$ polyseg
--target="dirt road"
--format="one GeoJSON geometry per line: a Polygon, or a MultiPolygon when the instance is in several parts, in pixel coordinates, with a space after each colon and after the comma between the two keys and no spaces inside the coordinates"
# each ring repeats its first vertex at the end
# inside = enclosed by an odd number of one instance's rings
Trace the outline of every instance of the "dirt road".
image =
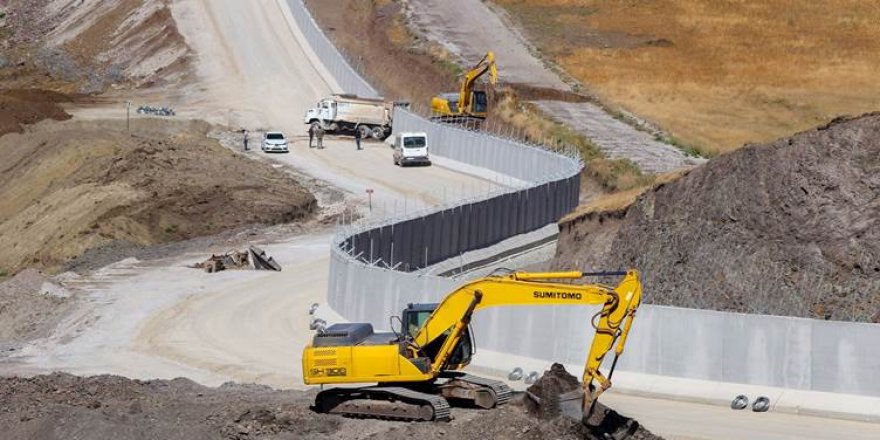
{"type": "MultiPolygon", "coordinates": [[[[429,38],[438,42],[469,64],[475,63],[488,50],[495,51],[501,77],[504,81],[567,91],[571,88],[542,62],[533,55],[525,39],[501,16],[480,0],[412,0],[411,5],[414,26],[429,38]]],[[[651,136],[615,119],[599,106],[589,102],[544,101],[539,105],[546,114],[580,132],[596,144],[610,158],[629,158],[644,171],[651,173],[663,173],[694,164],[681,150],[656,140],[651,136]]]]}
{"type": "MultiPolygon", "coordinates": [[[[59,370],[80,374],[113,373],[135,378],[169,378],[184,376],[205,384],[217,385],[230,379],[289,387],[301,387],[298,354],[309,337],[307,308],[312,302],[324,303],[332,230],[326,229],[262,247],[285,268],[281,273],[227,272],[211,275],[184,267],[206,257],[201,253],[144,263],[133,260],[123,261],[74,282],[86,304],[80,312],[68,318],[53,336],[17,352],[6,371],[47,372],[59,370]]],[[[186,90],[184,110],[217,122],[257,129],[268,125],[295,134],[302,131],[301,112],[323,95],[332,92],[332,85],[321,78],[321,67],[312,67],[276,1],[232,1],[182,0],[175,16],[180,15],[179,27],[198,55],[196,70],[206,78],[206,86],[186,90]]],[[[275,161],[281,166],[291,166],[346,191],[367,216],[365,188],[374,188],[373,215],[409,212],[450,199],[480,194],[497,186],[491,182],[437,166],[405,168],[393,166],[390,149],[382,143],[365,143],[365,151],[356,151],[352,139],[328,139],[326,150],[308,149],[306,138],[294,136],[291,153],[270,155],[254,150],[247,155],[275,161]]]]}

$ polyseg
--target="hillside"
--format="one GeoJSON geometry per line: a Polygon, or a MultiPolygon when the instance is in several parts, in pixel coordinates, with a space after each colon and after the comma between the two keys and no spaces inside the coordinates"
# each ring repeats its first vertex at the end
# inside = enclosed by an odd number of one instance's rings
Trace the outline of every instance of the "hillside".
{"type": "Polygon", "coordinates": [[[0,61],[0,79],[2,88],[42,88],[69,93],[96,93],[111,90],[165,86],[182,80],[189,72],[187,62],[191,51],[180,34],[170,10],[171,0],[31,0],[33,1],[11,1],[5,9],[6,18],[0,24],[0,45],[3,49],[0,61]]]}
{"type": "Polygon", "coordinates": [[[676,180],[658,185],[639,196],[633,204],[575,213],[563,220],[554,267],[613,268],[637,267],[643,273],[647,302],[686,307],[830,319],[880,322],[880,172],[880,113],[845,119],[762,146],[750,146],[717,158],[676,180]]]}
{"type": "Polygon", "coordinates": [[[636,2],[609,0],[494,0],[524,32],[546,60],[552,61],[609,104],[620,106],[661,126],[674,137],[710,155],[735,149],[747,142],[765,142],[810,128],[843,114],[858,114],[880,109],[880,84],[875,79],[880,63],[880,7],[878,3],[854,0],[780,1],[649,0],[636,2]]]}
{"type": "Polygon", "coordinates": [[[206,136],[209,125],[197,122],[176,122],[146,119],[137,121],[133,138],[126,133],[124,123],[113,121],[87,121],[47,122],[31,127],[22,134],[13,133],[0,137],[0,149],[4,159],[0,168],[0,249],[0,270],[11,274],[27,265],[55,269],[88,250],[110,245],[149,245],[214,234],[232,228],[255,224],[287,223],[308,216],[317,207],[314,197],[284,172],[236,154],[206,136]]]}

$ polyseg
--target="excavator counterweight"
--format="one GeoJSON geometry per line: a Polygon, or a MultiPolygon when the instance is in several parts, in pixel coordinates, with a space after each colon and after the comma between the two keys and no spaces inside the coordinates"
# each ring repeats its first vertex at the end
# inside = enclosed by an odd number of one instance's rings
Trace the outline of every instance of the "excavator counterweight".
{"type": "Polygon", "coordinates": [[[568,396],[560,404],[564,412],[574,403],[581,407],[581,413],[586,415],[591,404],[611,386],[610,377],[599,371],[605,355],[614,350],[614,365],[622,352],[641,298],[641,286],[636,270],[618,273],[624,279],[615,287],[598,284],[568,284],[560,281],[584,278],[587,274],[580,272],[560,272],[538,273],[513,272],[487,276],[465,284],[446,296],[439,304],[411,304],[400,314],[400,331],[374,332],[371,324],[361,323],[334,324],[315,336],[303,353],[303,375],[305,384],[316,385],[372,383],[376,385],[359,388],[330,388],[318,394],[315,405],[318,411],[360,417],[373,417],[408,420],[447,420],[451,403],[466,402],[470,405],[488,409],[504,404],[510,399],[511,389],[503,382],[482,378],[461,372],[470,362],[475,352],[475,343],[469,323],[478,311],[489,307],[561,305],[600,305],[602,309],[584,324],[595,326],[595,334],[588,351],[583,376],[583,393],[568,396]]]}

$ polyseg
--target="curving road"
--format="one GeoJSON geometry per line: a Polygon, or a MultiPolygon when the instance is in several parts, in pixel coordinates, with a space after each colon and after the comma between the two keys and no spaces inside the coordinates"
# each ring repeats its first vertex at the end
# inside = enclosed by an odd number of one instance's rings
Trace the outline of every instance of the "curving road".
{"type": "MultiPolygon", "coordinates": [[[[287,388],[302,388],[299,360],[301,348],[309,338],[307,306],[325,299],[328,273],[330,230],[263,246],[285,269],[280,273],[226,272],[210,275],[184,267],[205,257],[201,253],[152,262],[123,261],[69,284],[79,286],[88,306],[64,322],[55,335],[26,348],[15,359],[17,373],[61,370],[82,374],[114,373],[136,378],[168,378],[183,376],[214,386],[228,380],[262,383],[287,388]]],[[[175,0],[173,11],[181,30],[198,55],[197,74],[201,81],[182,92],[186,97],[183,113],[216,122],[255,129],[273,127],[301,136],[300,116],[307,106],[336,87],[320,65],[315,65],[287,21],[285,7],[277,0],[175,0]]],[[[375,143],[356,153],[350,140],[330,140],[328,150],[308,150],[297,137],[292,154],[272,157],[346,190],[356,198],[368,187],[376,190],[376,203],[387,211],[413,209],[454,198],[482,193],[495,185],[491,182],[438,167],[403,169],[392,166],[389,148],[375,143]]],[[[621,412],[637,416],[660,434],[679,439],[754,438],[824,438],[831,433],[848,438],[869,438],[876,425],[767,413],[747,420],[733,419],[718,407],[609,394],[607,400],[621,412]]]]}
{"type": "MultiPolygon", "coordinates": [[[[42,372],[60,370],[83,374],[114,373],[136,378],[171,378],[183,375],[203,383],[217,385],[228,380],[265,383],[281,387],[302,387],[299,363],[300,351],[310,337],[308,305],[325,301],[332,231],[328,229],[263,246],[285,269],[280,273],[226,272],[210,275],[184,267],[204,258],[205,254],[194,254],[152,262],[123,261],[69,284],[80,288],[88,306],[65,322],[56,334],[25,349],[16,358],[18,371],[42,372]]],[[[326,150],[308,149],[301,118],[306,108],[337,89],[335,83],[299,40],[283,2],[274,0],[177,0],[172,7],[179,29],[196,52],[195,69],[198,81],[179,92],[184,98],[178,114],[256,131],[268,128],[285,130],[294,139],[291,154],[269,156],[256,150],[248,155],[284,164],[339,188],[368,216],[365,189],[373,189],[373,215],[402,214],[450,200],[477,195],[499,187],[493,182],[438,166],[411,168],[394,167],[390,149],[383,143],[366,143],[364,151],[355,151],[352,139],[328,139],[326,150]]]]}

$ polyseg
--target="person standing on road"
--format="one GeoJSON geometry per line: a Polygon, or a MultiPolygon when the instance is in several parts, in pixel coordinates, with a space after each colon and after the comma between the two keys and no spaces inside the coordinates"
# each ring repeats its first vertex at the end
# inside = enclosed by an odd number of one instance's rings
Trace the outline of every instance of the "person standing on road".
{"type": "Polygon", "coordinates": [[[249,151],[249,144],[248,146],[249,140],[249,132],[245,129],[241,131],[243,131],[243,145],[244,151],[249,151]]]}
{"type": "Polygon", "coordinates": [[[315,135],[316,128],[316,124],[312,123],[314,124],[311,124],[308,130],[309,140],[309,148],[313,148],[313,142],[315,135]]]}
{"type": "Polygon", "coordinates": [[[323,143],[323,139],[325,132],[323,128],[319,126],[320,127],[317,127],[315,135],[317,139],[317,147],[318,149],[322,149],[324,148],[323,143]]]}
{"type": "Polygon", "coordinates": [[[354,140],[355,138],[356,148],[358,150],[362,150],[361,142],[362,138],[360,127],[361,126],[357,125],[355,127],[354,140]]]}

